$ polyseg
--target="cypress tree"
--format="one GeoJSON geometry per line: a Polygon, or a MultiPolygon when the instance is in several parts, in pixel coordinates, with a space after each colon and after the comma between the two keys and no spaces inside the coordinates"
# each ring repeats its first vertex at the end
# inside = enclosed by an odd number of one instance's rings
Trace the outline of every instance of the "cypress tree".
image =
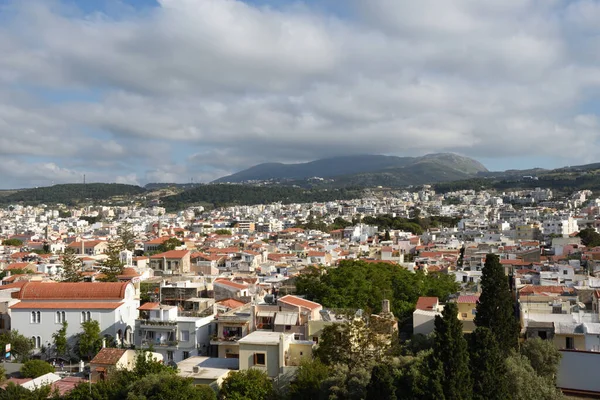
{"type": "Polygon", "coordinates": [[[486,327],[490,329],[496,338],[500,349],[506,354],[513,350],[517,350],[519,332],[520,328],[514,312],[514,304],[507,277],[497,255],[491,254],[487,254],[481,280],[482,292],[476,308],[476,315],[474,321],[478,327],[486,327]]]}
{"type": "Polygon", "coordinates": [[[483,327],[479,327],[471,334],[470,341],[470,366],[473,382],[473,400],[502,400],[510,398],[508,393],[507,374],[507,370],[503,355],[499,348],[496,340],[490,329],[483,327]]]}
{"type": "Polygon", "coordinates": [[[396,400],[396,388],[394,382],[394,378],[391,373],[389,365],[379,364],[373,367],[370,381],[366,388],[367,394],[366,398],[371,399],[381,399],[396,400]]]}
{"type": "Polygon", "coordinates": [[[469,360],[468,345],[462,331],[462,324],[458,319],[458,308],[456,303],[447,303],[442,313],[442,316],[437,316],[435,320],[435,329],[433,355],[431,366],[431,370],[442,372],[438,374],[445,400],[466,400],[472,398],[472,385],[471,376],[469,368],[469,360]]]}

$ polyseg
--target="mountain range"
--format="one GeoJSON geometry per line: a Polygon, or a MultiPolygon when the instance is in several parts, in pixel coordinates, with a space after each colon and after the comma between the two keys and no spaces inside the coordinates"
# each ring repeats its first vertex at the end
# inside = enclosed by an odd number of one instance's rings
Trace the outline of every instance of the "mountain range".
{"type": "Polygon", "coordinates": [[[415,185],[419,184],[450,181],[471,178],[480,173],[488,172],[487,168],[474,159],[450,153],[440,153],[416,157],[402,157],[378,155],[362,155],[327,158],[309,162],[293,164],[275,163],[266,163],[257,165],[230,175],[217,179],[212,183],[238,183],[262,181],[278,181],[305,180],[315,177],[331,179],[341,185],[374,186],[382,185],[389,186],[415,185]]]}

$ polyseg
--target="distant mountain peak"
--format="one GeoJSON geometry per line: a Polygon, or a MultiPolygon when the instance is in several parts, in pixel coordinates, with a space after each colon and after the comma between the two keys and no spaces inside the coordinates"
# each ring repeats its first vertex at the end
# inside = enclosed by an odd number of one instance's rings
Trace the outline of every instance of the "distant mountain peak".
{"type": "Polygon", "coordinates": [[[213,183],[222,183],[226,182],[237,183],[253,181],[280,180],[299,180],[317,177],[347,180],[365,174],[369,174],[371,182],[374,175],[385,175],[389,180],[391,175],[397,174],[402,175],[402,179],[413,184],[424,183],[422,177],[427,177],[427,182],[445,181],[450,179],[467,178],[475,175],[479,172],[487,172],[486,168],[479,162],[470,158],[451,153],[441,153],[437,154],[430,154],[420,157],[403,157],[379,155],[355,155],[331,157],[303,163],[288,164],[280,163],[267,163],[259,164],[234,174],[217,179],[213,183]],[[411,174],[416,176],[411,178],[411,174]]]}

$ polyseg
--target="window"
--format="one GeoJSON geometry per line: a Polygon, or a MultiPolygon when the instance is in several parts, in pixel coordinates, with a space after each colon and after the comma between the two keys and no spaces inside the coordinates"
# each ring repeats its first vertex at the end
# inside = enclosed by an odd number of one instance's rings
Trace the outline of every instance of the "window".
{"type": "Polygon", "coordinates": [[[32,311],[31,313],[30,322],[38,324],[41,323],[41,312],[39,311],[32,311]]]}
{"type": "Polygon", "coordinates": [[[91,312],[89,311],[82,311],[81,314],[81,322],[91,321],[91,312]]]}
{"type": "Polygon", "coordinates": [[[266,364],[266,354],[264,353],[255,353],[254,356],[254,365],[263,366],[267,365],[266,364]]]}
{"type": "Polygon", "coordinates": [[[167,351],[167,357],[168,361],[173,361],[174,355],[173,356],[173,351],[167,351]]]}
{"type": "Polygon", "coordinates": [[[318,344],[318,337],[316,336],[313,337],[313,342],[316,344],[318,344]]]}
{"type": "Polygon", "coordinates": [[[64,322],[66,322],[66,315],[65,311],[57,311],[56,314],[55,318],[55,322],[61,324],[64,322]]]}
{"type": "Polygon", "coordinates": [[[188,351],[184,351],[183,354],[183,358],[184,360],[190,357],[189,353],[188,351]]]}
{"type": "Polygon", "coordinates": [[[467,313],[462,313],[462,318],[467,318],[467,313]]]}
{"type": "Polygon", "coordinates": [[[566,275],[568,274],[568,271],[567,270],[563,270],[563,274],[566,275]]]}
{"type": "Polygon", "coordinates": [[[41,348],[41,337],[39,336],[32,336],[31,339],[32,343],[34,348],[41,348]]]}
{"type": "Polygon", "coordinates": [[[566,349],[570,349],[571,350],[575,349],[574,342],[574,338],[572,337],[566,337],[566,349]]]}
{"type": "Polygon", "coordinates": [[[291,325],[285,325],[285,330],[291,330],[291,325]]]}
{"type": "Polygon", "coordinates": [[[185,330],[181,330],[183,331],[180,331],[180,340],[183,341],[189,341],[189,331],[185,330]]]}

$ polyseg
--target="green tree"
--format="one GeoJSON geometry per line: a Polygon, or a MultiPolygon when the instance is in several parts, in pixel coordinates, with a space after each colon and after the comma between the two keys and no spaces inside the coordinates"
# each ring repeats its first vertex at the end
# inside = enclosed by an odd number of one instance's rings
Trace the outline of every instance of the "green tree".
{"type": "Polygon", "coordinates": [[[327,365],[344,364],[351,370],[358,366],[371,365],[374,361],[379,360],[390,350],[391,345],[389,339],[391,335],[386,335],[384,329],[377,324],[383,322],[371,317],[365,319],[361,318],[355,318],[345,323],[334,324],[324,327],[319,344],[314,353],[316,358],[327,365]]]}
{"type": "Polygon", "coordinates": [[[62,255],[62,262],[63,266],[62,279],[63,282],[79,282],[83,280],[83,276],[80,274],[82,266],[80,259],[76,257],[74,249],[70,248],[66,248],[62,255]]]}
{"type": "Polygon", "coordinates": [[[331,372],[329,367],[326,366],[317,359],[313,360],[302,360],[301,364],[293,381],[291,382],[289,390],[289,396],[290,400],[315,400],[326,399],[327,395],[323,387],[323,382],[329,377],[331,372]]]}
{"type": "Polygon", "coordinates": [[[580,231],[577,236],[581,238],[582,244],[588,247],[595,247],[600,246],[600,235],[595,229],[590,227],[591,228],[586,228],[580,231]]]}
{"type": "Polygon", "coordinates": [[[174,374],[163,372],[164,373],[151,374],[136,380],[130,385],[127,400],[206,400],[214,398],[214,392],[212,397],[207,397],[207,392],[194,386],[192,378],[185,378],[174,374]]]}
{"type": "Polygon", "coordinates": [[[140,350],[136,352],[135,365],[133,371],[136,376],[141,377],[152,374],[176,374],[177,370],[174,368],[164,364],[164,363],[155,359],[150,351],[140,350]]]}
{"type": "Polygon", "coordinates": [[[447,303],[443,311],[441,316],[436,316],[435,321],[435,329],[433,353],[430,364],[432,372],[440,368],[442,372],[438,377],[442,386],[445,400],[461,400],[470,399],[472,395],[472,384],[469,366],[469,360],[468,345],[462,331],[462,324],[458,319],[458,308],[456,303],[447,303]]]}
{"type": "Polygon", "coordinates": [[[23,364],[20,370],[21,375],[26,378],[36,378],[40,376],[44,375],[48,373],[55,372],[55,368],[47,362],[42,360],[29,360],[23,364]]]}
{"type": "Polygon", "coordinates": [[[482,292],[476,307],[476,315],[474,321],[478,327],[486,327],[490,329],[498,342],[500,349],[506,353],[517,348],[520,327],[518,321],[515,317],[513,299],[509,287],[508,279],[505,275],[504,270],[499,261],[499,256],[492,254],[488,254],[483,268],[481,282],[482,292]]]}
{"type": "Polygon", "coordinates": [[[13,400],[17,399],[22,400],[47,400],[51,394],[51,387],[47,385],[30,391],[30,390],[18,385],[13,382],[9,382],[5,388],[0,390],[0,400],[13,400]]]}
{"type": "Polygon", "coordinates": [[[78,340],[78,348],[80,357],[90,360],[94,357],[101,348],[102,345],[101,340],[101,334],[99,322],[95,320],[89,320],[81,323],[81,327],[82,331],[79,335],[78,340]]]}
{"type": "Polygon", "coordinates": [[[263,400],[271,398],[274,392],[272,383],[265,372],[253,369],[243,371],[233,372],[227,376],[222,383],[219,395],[219,400],[263,400]]]}
{"type": "Polygon", "coordinates": [[[6,379],[6,370],[3,365],[0,365],[0,384],[4,383],[4,382],[6,379]]]}
{"type": "Polygon", "coordinates": [[[379,364],[374,366],[371,372],[371,378],[369,383],[366,388],[367,398],[372,399],[382,399],[395,400],[397,399],[395,391],[394,379],[390,370],[390,366],[383,364],[379,364]]]}
{"type": "Polygon", "coordinates": [[[231,230],[225,229],[218,229],[214,231],[215,234],[220,235],[232,235],[232,234],[231,230]]]}
{"type": "Polygon", "coordinates": [[[173,237],[167,240],[160,245],[158,247],[159,251],[162,252],[171,251],[184,244],[178,239],[173,237]]]}
{"type": "Polygon", "coordinates": [[[68,351],[68,344],[66,332],[67,332],[68,324],[65,320],[60,329],[56,332],[52,334],[53,342],[56,353],[57,356],[66,355],[68,351]]]}
{"type": "Polygon", "coordinates": [[[537,374],[526,357],[514,352],[505,359],[507,370],[506,378],[508,385],[508,391],[511,395],[510,399],[519,400],[558,400],[563,398],[562,394],[550,380],[540,376],[537,374]]]}
{"type": "Polygon", "coordinates": [[[18,361],[23,362],[28,360],[29,354],[33,348],[33,343],[31,339],[26,337],[18,332],[18,330],[13,330],[0,334],[0,348],[4,349],[7,344],[11,343],[11,355],[15,357],[18,361]]]}
{"type": "Polygon", "coordinates": [[[371,366],[367,365],[357,367],[350,371],[346,365],[338,365],[332,368],[332,374],[323,384],[328,394],[328,399],[336,399],[361,400],[366,398],[366,388],[370,380],[371,374],[371,366]]]}
{"type": "Polygon", "coordinates": [[[120,241],[112,241],[108,243],[105,253],[107,257],[101,264],[103,268],[102,272],[105,276],[101,281],[110,282],[118,282],[118,276],[123,273],[124,265],[121,260],[120,254],[122,250],[122,246],[120,241]]]}
{"type": "Polygon", "coordinates": [[[121,250],[125,250],[134,251],[135,247],[135,236],[131,223],[125,222],[118,227],[117,233],[119,237],[119,241],[121,248],[121,250]]]}
{"type": "Polygon", "coordinates": [[[17,239],[6,239],[2,241],[2,244],[6,246],[12,246],[19,247],[23,245],[23,243],[21,240],[17,239]]]}
{"type": "Polygon", "coordinates": [[[503,354],[500,350],[497,342],[491,331],[487,328],[483,327],[478,327],[472,333],[470,339],[470,366],[473,382],[473,400],[502,400],[510,398],[506,378],[506,367],[503,354]]]}
{"type": "Polygon", "coordinates": [[[538,337],[533,339],[529,339],[522,344],[520,350],[522,355],[528,359],[531,365],[538,375],[551,381],[552,383],[556,383],[556,379],[558,372],[561,356],[560,352],[559,352],[551,341],[543,340],[538,337]]]}

